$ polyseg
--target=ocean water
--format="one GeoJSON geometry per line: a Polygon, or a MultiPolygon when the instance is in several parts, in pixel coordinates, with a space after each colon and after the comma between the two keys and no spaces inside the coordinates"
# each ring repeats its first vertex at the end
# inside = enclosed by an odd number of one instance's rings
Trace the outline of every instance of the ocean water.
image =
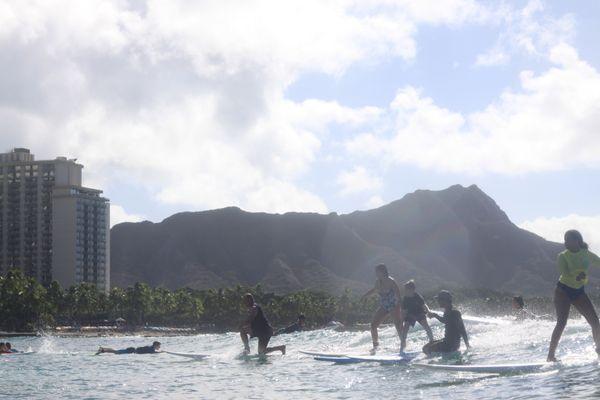
{"type": "MultiPolygon", "coordinates": [[[[562,361],[560,367],[547,372],[499,375],[448,372],[427,370],[409,365],[394,365],[364,364],[338,365],[317,361],[297,351],[306,350],[368,352],[370,345],[370,332],[337,332],[333,330],[318,330],[274,337],[271,344],[288,344],[287,356],[272,355],[262,359],[241,356],[242,345],[237,334],[206,334],[182,337],[159,337],[63,338],[58,337],[12,338],[13,347],[37,352],[29,355],[0,356],[0,397],[10,399],[381,399],[393,398],[414,399],[509,399],[590,398],[600,396],[600,370],[594,350],[589,326],[581,318],[569,321],[557,355],[562,361]],[[212,354],[210,359],[197,361],[166,354],[146,355],[92,355],[100,345],[118,348],[147,345],[154,340],[162,341],[164,350],[212,354]]],[[[479,364],[544,361],[553,321],[534,321],[516,322],[508,320],[500,325],[477,322],[465,322],[473,348],[461,356],[462,363],[479,364]]],[[[380,330],[382,347],[378,354],[390,354],[397,351],[399,343],[393,327],[387,326],[380,330]]],[[[426,341],[424,330],[414,329],[409,335],[407,352],[418,350],[426,341]]],[[[436,325],[432,328],[437,339],[443,334],[443,326],[436,325]]],[[[424,361],[446,363],[451,361],[432,358],[424,361]]],[[[256,351],[256,339],[250,345],[256,351]]]]}

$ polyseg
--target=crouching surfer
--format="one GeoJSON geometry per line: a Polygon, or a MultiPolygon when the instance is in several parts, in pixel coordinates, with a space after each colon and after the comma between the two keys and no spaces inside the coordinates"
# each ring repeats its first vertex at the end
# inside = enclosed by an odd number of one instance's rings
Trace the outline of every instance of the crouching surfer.
{"type": "Polygon", "coordinates": [[[437,319],[445,325],[445,333],[443,339],[430,342],[423,347],[423,352],[428,355],[435,353],[447,353],[459,351],[461,336],[464,341],[467,348],[470,347],[467,334],[460,311],[453,308],[452,301],[452,296],[450,292],[442,289],[436,297],[438,303],[444,310],[443,317],[433,312],[428,312],[428,317],[437,319]]]}
{"type": "Polygon", "coordinates": [[[256,337],[258,338],[258,353],[261,355],[276,351],[281,351],[282,355],[286,353],[286,346],[282,345],[273,347],[268,347],[268,343],[273,335],[273,329],[265,316],[261,307],[255,303],[254,298],[250,293],[243,296],[244,305],[248,308],[248,318],[240,325],[240,335],[246,352],[250,353],[249,338],[256,337]]]}

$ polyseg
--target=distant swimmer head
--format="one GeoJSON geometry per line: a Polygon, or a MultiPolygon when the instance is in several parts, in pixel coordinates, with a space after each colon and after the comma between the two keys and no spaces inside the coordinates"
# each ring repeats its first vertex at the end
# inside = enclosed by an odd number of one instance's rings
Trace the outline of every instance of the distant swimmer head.
{"type": "Polygon", "coordinates": [[[161,343],[157,341],[155,341],[152,343],[152,347],[156,350],[159,350],[161,346],[161,343]]]}
{"type": "Polygon", "coordinates": [[[249,293],[246,293],[243,297],[244,304],[248,307],[252,307],[255,303],[255,301],[253,295],[249,293]]]}
{"type": "Polygon", "coordinates": [[[304,325],[306,319],[304,314],[299,314],[298,318],[298,322],[300,325],[304,325]]]}
{"type": "Polygon", "coordinates": [[[567,230],[564,235],[564,243],[567,250],[574,252],[576,252],[582,249],[588,249],[588,244],[584,241],[581,233],[577,230],[567,230]]]}
{"type": "Polygon", "coordinates": [[[441,307],[447,306],[451,306],[452,304],[452,295],[449,291],[445,290],[441,290],[435,297],[441,307]]]}
{"type": "Polygon", "coordinates": [[[407,295],[412,296],[414,293],[416,289],[416,286],[414,280],[410,280],[404,283],[404,288],[407,295]]]}
{"type": "Polygon", "coordinates": [[[512,300],[512,304],[514,309],[521,310],[524,308],[524,301],[522,296],[514,296],[512,300]]]}
{"type": "Polygon", "coordinates": [[[12,348],[12,347],[11,343],[7,342],[5,344],[6,349],[11,350],[12,348]]]}
{"type": "Polygon", "coordinates": [[[384,264],[377,264],[379,265],[375,266],[375,272],[378,278],[385,278],[389,277],[389,274],[387,266],[384,264]]]}

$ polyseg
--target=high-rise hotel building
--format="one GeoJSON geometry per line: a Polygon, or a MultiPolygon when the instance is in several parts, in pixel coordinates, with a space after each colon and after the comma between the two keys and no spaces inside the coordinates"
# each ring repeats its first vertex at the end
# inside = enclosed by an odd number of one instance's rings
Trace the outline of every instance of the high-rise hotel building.
{"type": "Polygon", "coordinates": [[[9,269],[18,268],[47,286],[54,279],[64,288],[83,282],[93,283],[101,290],[108,291],[110,287],[110,227],[109,200],[100,195],[103,191],[82,187],[82,166],[73,159],[58,157],[53,160],[36,161],[28,149],[17,148],[8,153],[0,154],[0,274],[5,274],[9,269]]]}

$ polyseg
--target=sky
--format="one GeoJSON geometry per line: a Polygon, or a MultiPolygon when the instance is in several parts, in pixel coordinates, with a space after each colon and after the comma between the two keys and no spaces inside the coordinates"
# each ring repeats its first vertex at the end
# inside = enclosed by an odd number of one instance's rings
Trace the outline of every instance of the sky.
{"type": "Polygon", "coordinates": [[[442,189],[454,184],[477,185],[492,197],[516,224],[557,242],[566,228],[579,228],[591,244],[600,248],[600,29],[600,1],[349,0],[214,0],[0,1],[0,150],[27,146],[40,160],[62,156],[77,158],[84,166],[84,185],[102,189],[111,201],[112,223],[147,220],[157,222],[177,212],[236,206],[249,211],[342,213],[378,207],[418,189],[442,189]]]}

